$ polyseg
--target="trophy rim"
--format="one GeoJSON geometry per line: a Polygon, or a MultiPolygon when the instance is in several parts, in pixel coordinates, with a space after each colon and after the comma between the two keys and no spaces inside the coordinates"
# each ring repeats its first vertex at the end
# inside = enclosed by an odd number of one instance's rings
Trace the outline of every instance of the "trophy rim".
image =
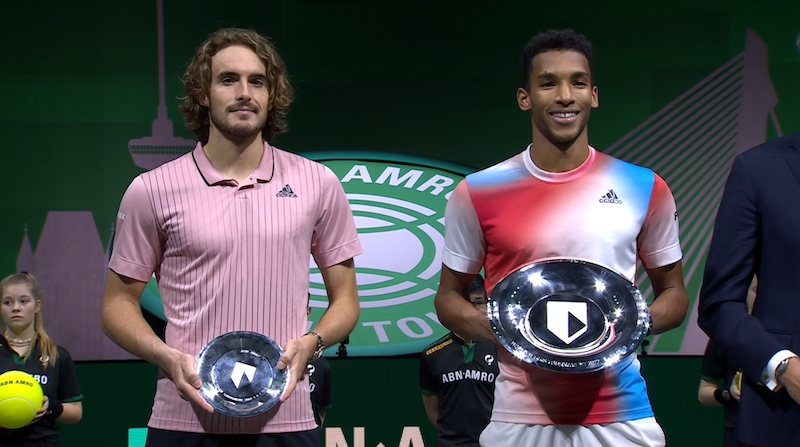
{"type": "Polygon", "coordinates": [[[278,404],[288,385],[291,371],[288,365],[284,370],[277,369],[277,362],[284,350],[271,338],[261,333],[249,331],[233,331],[217,336],[205,345],[197,356],[196,369],[200,377],[202,384],[199,392],[204,399],[216,412],[235,417],[248,417],[257,415],[268,411],[278,404]],[[271,378],[268,385],[257,394],[245,399],[234,399],[228,396],[221,388],[214,376],[215,368],[222,357],[236,350],[247,350],[251,355],[256,354],[264,364],[268,365],[271,378]],[[214,351],[216,346],[223,346],[223,351],[214,351]],[[232,345],[224,349],[226,344],[232,345]]]}
{"type": "MultiPolygon", "coordinates": [[[[496,285],[488,298],[487,313],[492,330],[500,343],[511,355],[525,363],[553,372],[576,373],[595,372],[615,365],[636,351],[649,332],[651,319],[648,306],[639,289],[629,280],[614,270],[595,262],[573,258],[551,258],[526,264],[505,275],[496,285]],[[526,273],[548,272],[556,266],[564,266],[568,269],[575,269],[577,275],[582,268],[585,273],[601,278],[604,285],[611,281],[612,290],[621,296],[614,295],[613,301],[621,300],[628,309],[635,309],[635,315],[623,316],[621,312],[612,315],[602,312],[605,319],[604,326],[597,340],[591,340],[587,345],[574,348],[557,347],[543,340],[530,327],[529,312],[543,300],[550,298],[546,295],[528,298],[535,301],[531,307],[527,309],[524,321],[512,321],[514,312],[507,296],[498,296],[496,292],[512,290],[516,293],[520,287],[511,285],[513,281],[520,282],[520,276],[526,273]]],[[[576,293],[565,285],[564,289],[549,295],[576,293]]],[[[588,302],[599,305],[590,299],[582,297],[588,302]]]]}

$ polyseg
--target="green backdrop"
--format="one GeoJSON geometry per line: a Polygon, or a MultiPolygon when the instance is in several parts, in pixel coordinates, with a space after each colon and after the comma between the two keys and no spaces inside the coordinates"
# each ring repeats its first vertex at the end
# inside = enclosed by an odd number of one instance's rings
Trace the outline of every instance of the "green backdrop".
{"type": "MultiPolygon", "coordinates": [[[[378,151],[424,156],[482,168],[521,150],[531,137],[528,117],[516,109],[514,94],[520,78],[519,52],[533,33],[550,28],[571,27],[588,36],[596,46],[595,67],[601,107],[591,113],[590,142],[602,151],[743,50],[748,28],[767,44],[769,74],[779,101],[773,110],[785,134],[800,128],[800,58],[793,44],[800,29],[800,2],[792,0],[766,2],[690,0],[645,3],[631,0],[548,3],[528,1],[293,0],[248,2],[164,0],[167,111],[179,136],[192,137],[182,126],[176,98],[182,93],[178,77],[194,48],[212,31],[221,26],[252,27],[273,38],[285,59],[298,96],[289,114],[290,132],[277,138],[275,144],[298,153],[333,151],[378,151]]],[[[0,188],[4,213],[0,225],[0,272],[14,272],[26,228],[31,246],[36,248],[48,211],[91,211],[103,243],[107,244],[121,194],[139,169],[126,151],[128,140],[149,135],[158,102],[156,2],[75,0],[71,2],[35,1],[4,5],[0,20],[0,105],[0,188]]],[[[329,426],[341,426],[352,447],[352,427],[365,427],[366,445],[397,445],[403,426],[422,426],[427,445],[433,445],[433,432],[427,423],[417,388],[416,358],[363,358],[332,361],[334,390],[329,426]]],[[[85,392],[85,418],[78,426],[64,428],[62,446],[123,446],[127,428],[145,425],[154,387],[155,368],[148,364],[122,361],[79,363],[78,370],[85,392]]],[[[670,446],[719,445],[722,410],[702,407],[695,401],[700,365],[697,357],[647,357],[642,362],[657,416],[664,426],[670,446]]],[[[65,316],[48,314],[48,321],[65,316]]]]}

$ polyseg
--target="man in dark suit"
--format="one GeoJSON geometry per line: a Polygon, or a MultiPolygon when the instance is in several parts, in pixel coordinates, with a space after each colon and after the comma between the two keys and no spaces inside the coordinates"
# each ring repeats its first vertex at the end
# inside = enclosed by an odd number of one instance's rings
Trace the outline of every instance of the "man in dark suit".
{"type": "Polygon", "coordinates": [[[700,295],[698,324],[743,371],[744,380],[740,404],[737,436],[745,443],[760,447],[783,447],[800,445],[800,302],[800,131],[760,145],[737,156],[726,184],[716,220],[700,295]],[[753,273],[758,277],[758,295],[751,316],[747,311],[745,301],[753,273]]]}

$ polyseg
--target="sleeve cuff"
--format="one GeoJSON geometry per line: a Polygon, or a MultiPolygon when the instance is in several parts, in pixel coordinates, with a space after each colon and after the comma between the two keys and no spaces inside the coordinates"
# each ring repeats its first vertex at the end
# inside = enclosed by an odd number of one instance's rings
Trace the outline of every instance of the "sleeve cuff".
{"type": "Polygon", "coordinates": [[[780,385],[775,376],[775,372],[779,364],[784,360],[792,357],[796,357],[798,355],[789,350],[781,350],[774,354],[769,361],[761,376],[761,382],[764,383],[767,388],[773,391],[780,389],[780,385]]]}

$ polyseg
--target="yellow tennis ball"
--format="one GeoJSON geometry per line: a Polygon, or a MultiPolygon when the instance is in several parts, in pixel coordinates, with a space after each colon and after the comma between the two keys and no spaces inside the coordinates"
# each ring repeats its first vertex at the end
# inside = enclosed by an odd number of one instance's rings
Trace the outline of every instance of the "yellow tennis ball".
{"type": "Polygon", "coordinates": [[[11,429],[23,427],[30,423],[43,404],[43,391],[37,380],[31,375],[22,371],[12,370],[0,375],[0,426],[11,429]]]}

